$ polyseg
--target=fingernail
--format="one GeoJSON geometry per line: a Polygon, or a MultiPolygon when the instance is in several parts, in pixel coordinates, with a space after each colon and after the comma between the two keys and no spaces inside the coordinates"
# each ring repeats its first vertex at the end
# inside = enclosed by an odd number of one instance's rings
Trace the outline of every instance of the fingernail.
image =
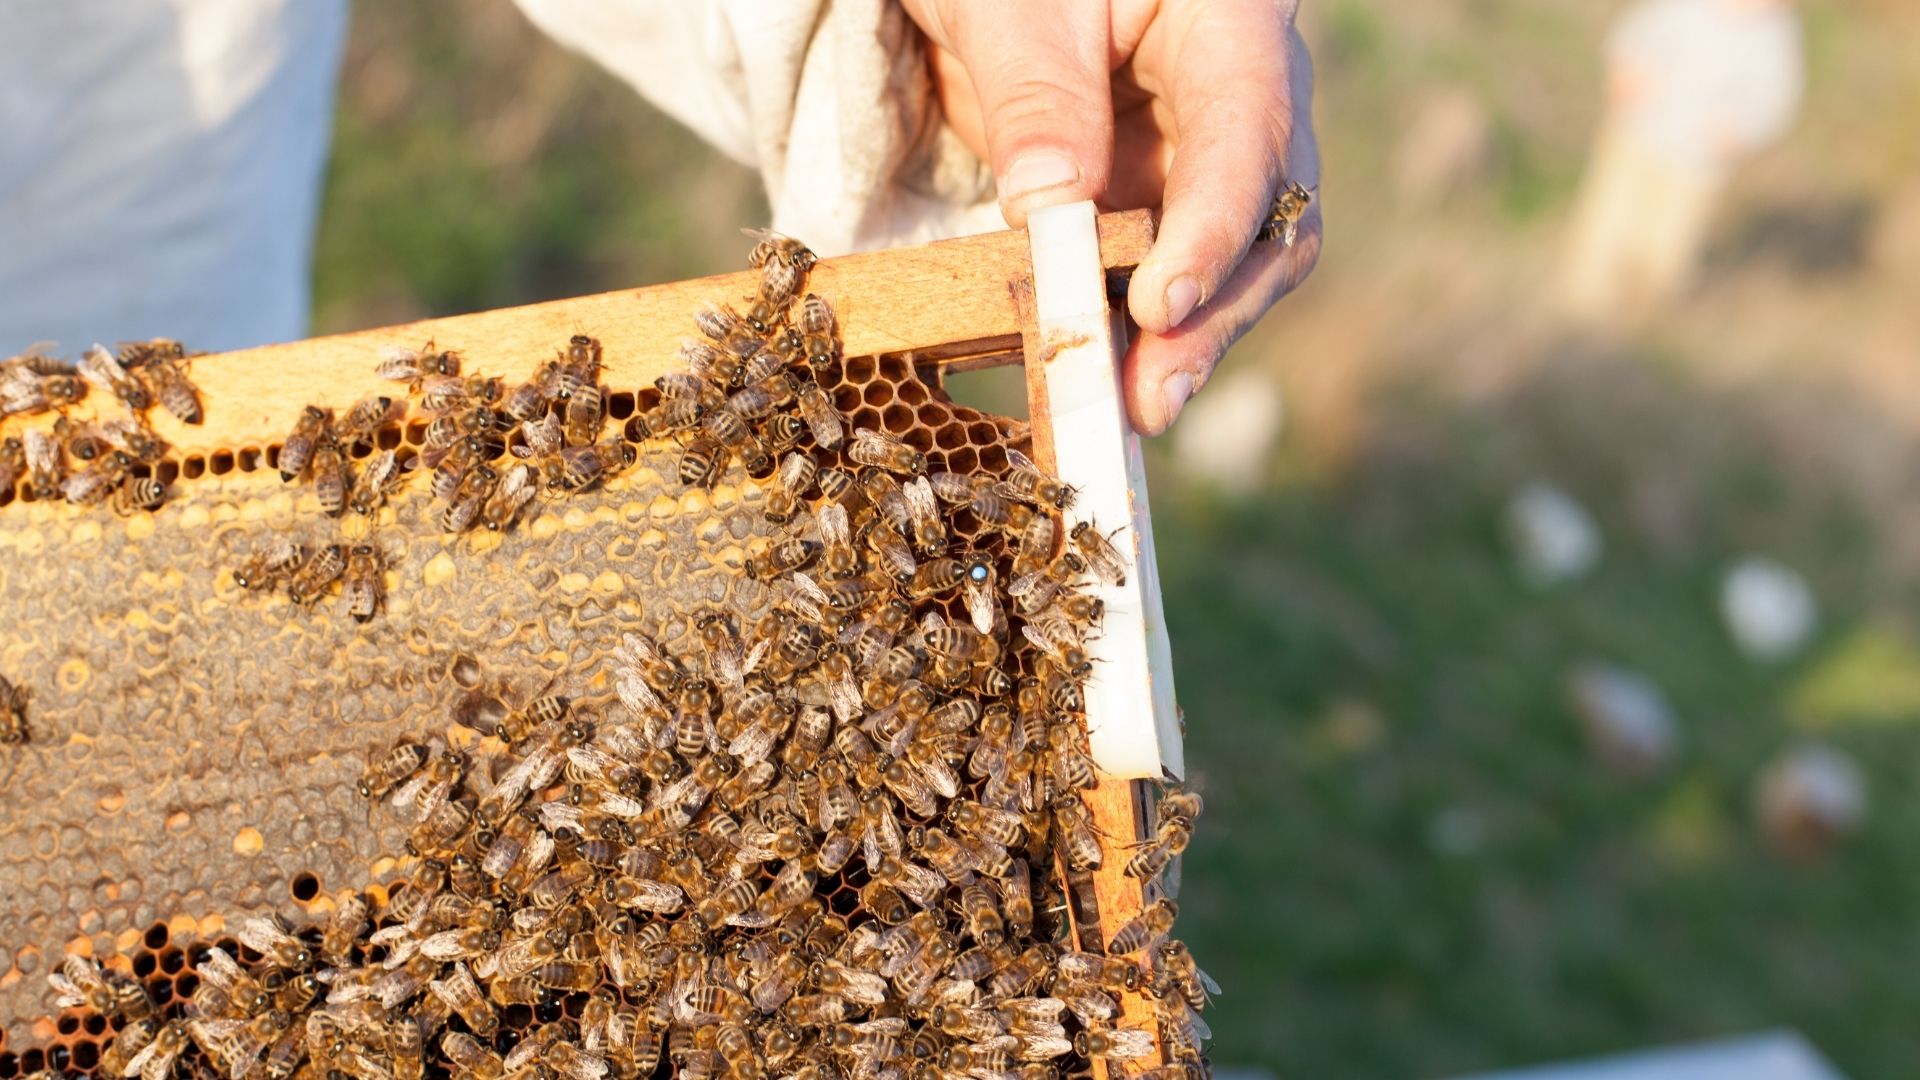
{"type": "Polygon", "coordinates": [[[1190,276],[1182,275],[1173,280],[1165,289],[1165,297],[1169,330],[1175,328],[1192,312],[1199,302],[1200,290],[1198,283],[1190,276]]]}
{"type": "Polygon", "coordinates": [[[1163,383],[1162,389],[1165,425],[1169,427],[1174,423],[1185,404],[1191,396],[1193,388],[1193,378],[1189,373],[1181,372],[1168,377],[1163,383]]]}
{"type": "Polygon", "coordinates": [[[1037,151],[1017,159],[1008,169],[1001,185],[1001,195],[1004,200],[1016,201],[1038,192],[1074,183],[1079,179],[1080,171],[1075,162],[1057,151],[1037,151]]]}

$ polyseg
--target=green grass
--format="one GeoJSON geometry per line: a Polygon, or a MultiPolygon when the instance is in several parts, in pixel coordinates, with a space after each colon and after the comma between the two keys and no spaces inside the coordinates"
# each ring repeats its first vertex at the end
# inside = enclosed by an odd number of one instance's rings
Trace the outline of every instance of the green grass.
{"type": "MultiPolygon", "coordinates": [[[[1772,669],[1740,657],[1716,617],[1719,573],[1746,546],[1716,524],[1677,548],[1647,541],[1607,475],[1639,470],[1700,434],[1642,427],[1628,449],[1547,425],[1556,447],[1514,433],[1515,416],[1404,401],[1387,407],[1397,446],[1332,477],[1284,483],[1273,498],[1237,506],[1161,496],[1157,535],[1192,764],[1210,810],[1185,866],[1182,927],[1199,959],[1228,988],[1213,1017],[1216,1062],[1259,1062],[1296,1077],[1426,1077],[1788,1025],[1802,1028],[1855,1077],[1874,1077],[1920,1053],[1910,1018],[1920,1007],[1920,974],[1910,960],[1920,893],[1911,772],[1920,755],[1919,706],[1827,732],[1866,765],[1875,805],[1866,831],[1826,862],[1798,867],[1769,853],[1750,822],[1751,781],[1769,757],[1803,734],[1790,716],[1797,687],[1815,673],[1874,607],[1869,597],[1828,590],[1825,629],[1806,659],[1772,669]],[[1629,665],[1659,682],[1682,721],[1682,750],[1666,775],[1640,782],[1612,776],[1590,761],[1563,695],[1567,668],[1592,657],[1629,665]],[[1498,527],[1505,498],[1521,476],[1586,477],[1576,490],[1607,530],[1608,557],[1593,577],[1563,589],[1539,592],[1516,579],[1498,527]],[[1479,834],[1468,850],[1435,841],[1447,829],[1479,834]]],[[[1718,523],[1751,521],[1754,534],[1793,533],[1770,553],[1803,566],[1827,566],[1852,516],[1843,505],[1731,479],[1711,481],[1718,523]]],[[[1765,451],[1726,421],[1712,423],[1734,474],[1766,461],[1765,451]]],[[[1910,662],[1881,643],[1865,657],[1870,682],[1910,662]]],[[[1843,700],[1875,699],[1856,674],[1843,700]]]]}

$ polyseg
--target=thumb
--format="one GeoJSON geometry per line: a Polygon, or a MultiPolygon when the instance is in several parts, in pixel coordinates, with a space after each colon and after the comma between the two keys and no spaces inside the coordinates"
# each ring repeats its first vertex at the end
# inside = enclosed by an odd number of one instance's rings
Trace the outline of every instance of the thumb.
{"type": "Polygon", "coordinates": [[[1101,196],[1111,174],[1114,121],[1109,67],[1110,27],[1106,4],[1087,0],[1054,0],[1037,4],[1029,0],[918,0],[907,5],[934,44],[960,62],[977,100],[990,164],[996,179],[1003,212],[1011,226],[1022,227],[1028,210],[1101,196]]]}

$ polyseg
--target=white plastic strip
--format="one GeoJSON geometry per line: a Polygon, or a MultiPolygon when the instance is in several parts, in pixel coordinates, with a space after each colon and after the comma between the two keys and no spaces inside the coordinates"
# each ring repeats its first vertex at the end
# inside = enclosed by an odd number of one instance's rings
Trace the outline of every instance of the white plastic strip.
{"type": "Polygon", "coordinates": [[[1108,307],[1093,204],[1084,202],[1037,211],[1028,216],[1040,352],[1028,363],[1043,363],[1058,476],[1078,491],[1063,523],[1063,532],[1084,521],[1108,534],[1125,567],[1124,585],[1091,584],[1088,591],[1106,602],[1099,637],[1088,650],[1098,659],[1085,690],[1092,756],[1104,771],[1123,778],[1184,777],[1184,756],[1172,674],[1171,651],[1162,611],[1143,458],[1138,437],[1127,420],[1118,378],[1124,339],[1119,318],[1108,307]]]}

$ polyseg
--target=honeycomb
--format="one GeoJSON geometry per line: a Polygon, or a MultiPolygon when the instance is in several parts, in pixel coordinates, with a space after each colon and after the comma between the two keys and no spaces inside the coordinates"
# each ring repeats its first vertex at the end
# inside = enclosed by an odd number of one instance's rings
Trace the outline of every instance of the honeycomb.
{"type": "MultiPolygon", "coordinates": [[[[278,443],[162,461],[151,474],[171,487],[165,507],[118,517],[34,498],[27,484],[0,493],[1,676],[31,689],[30,743],[0,753],[16,812],[0,823],[0,859],[10,868],[0,914],[0,1016],[29,1017],[45,1008],[45,977],[65,955],[89,956],[137,980],[159,1006],[193,999],[210,945],[255,964],[261,956],[228,935],[228,921],[263,912],[296,913],[293,926],[319,926],[355,891],[381,910],[401,895],[417,860],[382,854],[406,849],[406,826],[354,790],[368,761],[404,739],[494,757],[498,719],[558,681],[577,696],[611,698],[615,672],[609,658],[627,633],[641,632],[678,657],[701,651],[694,614],[717,608],[746,626],[775,601],[775,591],[741,571],[777,539],[761,508],[772,482],[733,469],[710,491],[680,487],[678,449],[648,435],[638,416],[660,403],[654,388],[608,388],[608,420],[634,450],[635,463],[589,491],[542,503],[513,531],[443,535],[423,485],[406,486],[371,518],[326,518],[310,490],[280,483],[278,443]],[[389,553],[384,611],[364,626],[330,601],[305,609],[277,594],[250,594],[235,583],[231,569],[274,536],[316,547],[344,541],[375,543],[389,553]]],[[[848,357],[820,381],[852,426],[888,432],[927,456],[927,471],[1004,476],[1024,427],[956,405],[905,356],[848,357]]],[[[73,1008],[0,1033],[0,1080],[45,1069],[91,1076],[114,1030],[100,1015],[73,1008]]],[[[505,1009],[509,1031],[578,1015],[585,992],[505,1009]]],[[[354,452],[419,454],[427,424],[421,418],[386,426],[354,452]]],[[[867,871],[858,862],[818,891],[828,909],[848,916],[860,909],[867,871]]],[[[959,544],[997,556],[1002,534],[962,505],[946,521],[959,544]]],[[[1042,872],[1043,922],[1062,940],[1068,903],[1042,872]]],[[[966,620],[957,597],[944,603],[950,619],[966,620]]]]}

